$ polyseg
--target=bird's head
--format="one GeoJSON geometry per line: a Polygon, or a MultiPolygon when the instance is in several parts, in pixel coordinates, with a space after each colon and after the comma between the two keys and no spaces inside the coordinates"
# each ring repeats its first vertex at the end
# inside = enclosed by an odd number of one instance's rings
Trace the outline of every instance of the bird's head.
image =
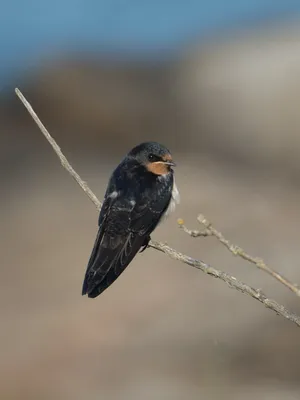
{"type": "Polygon", "coordinates": [[[170,152],[167,148],[160,144],[156,142],[146,142],[139,145],[132,149],[128,155],[135,158],[139,163],[145,166],[148,171],[158,176],[167,174],[173,172],[172,169],[176,164],[174,163],[170,152]]]}

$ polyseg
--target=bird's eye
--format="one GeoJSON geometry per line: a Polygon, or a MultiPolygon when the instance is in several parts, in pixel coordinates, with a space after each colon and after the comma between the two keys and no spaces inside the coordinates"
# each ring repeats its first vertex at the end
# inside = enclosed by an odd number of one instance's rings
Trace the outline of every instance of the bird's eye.
{"type": "Polygon", "coordinates": [[[155,155],[151,153],[150,155],[149,153],[148,160],[151,162],[158,161],[159,159],[160,158],[155,155]]]}

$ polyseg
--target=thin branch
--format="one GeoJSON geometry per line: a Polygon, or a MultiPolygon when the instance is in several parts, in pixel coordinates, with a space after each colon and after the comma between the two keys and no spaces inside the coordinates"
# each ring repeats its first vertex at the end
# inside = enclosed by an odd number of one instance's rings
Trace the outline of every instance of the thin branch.
{"type": "Polygon", "coordinates": [[[211,236],[213,235],[211,231],[209,229],[201,230],[203,231],[195,230],[191,230],[184,225],[184,221],[182,219],[178,219],[177,222],[180,228],[186,233],[190,236],[194,238],[201,237],[206,237],[211,236]]]}
{"type": "Polygon", "coordinates": [[[209,236],[213,236],[217,238],[233,255],[238,256],[247,261],[255,265],[259,269],[263,270],[289,289],[293,292],[298,296],[300,296],[300,290],[297,285],[291,282],[281,274],[276,271],[266,264],[262,259],[254,257],[245,252],[242,248],[233,244],[228,240],[224,237],[222,233],[213,227],[210,221],[206,219],[204,215],[200,214],[197,219],[206,229],[202,231],[192,230],[188,229],[184,224],[182,220],[178,220],[179,226],[188,234],[192,237],[209,236]]]}
{"type": "MultiPolygon", "coordinates": [[[[257,300],[279,315],[293,322],[300,327],[300,317],[289,311],[283,306],[279,304],[275,301],[266,297],[260,290],[251,287],[244,283],[239,281],[234,277],[224,272],[215,269],[202,261],[195,259],[183,254],[163,243],[154,241],[150,241],[149,246],[166,254],[173,259],[180,261],[186,264],[201,270],[207,274],[219,279],[220,279],[229,285],[228,286],[257,300]]],[[[17,95],[27,109],[29,113],[37,124],[59,158],[62,165],[76,181],[99,210],[101,206],[100,202],[88,186],[75,171],[70,164],[55,141],[51,136],[19,89],[15,89],[17,95]]]]}
{"type": "Polygon", "coordinates": [[[35,112],[28,101],[26,99],[18,88],[16,88],[15,91],[17,95],[28,111],[31,116],[34,120],[45,137],[50,144],[57,155],[62,165],[69,173],[87,195],[90,199],[95,205],[98,210],[100,210],[102,204],[88,186],[86,182],[85,183],[72,167],[56,142],[52,137],[35,112]]]}
{"type": "Polygon", "coordinates": [[[182,262],[200,270],[205,273],[216,278],[220,279],[224,282],[230,287],[244,294],[246,294],[257,300],[263,304],[268,308],[276,312],[277,314],[282,316],[293,322],[300,327],[300,317],[297,315],[289,311],[282,305],[278,303],[274,300],[268,298],[260,289],[256,289],[238,280],[234,277],[222,271],[216,269],[210,266],[202,261],[183,254],[165,244],[155,241],[151,241],[150,246],[158,250],[163,252],[169,256],[174,259],[182,262]]]}

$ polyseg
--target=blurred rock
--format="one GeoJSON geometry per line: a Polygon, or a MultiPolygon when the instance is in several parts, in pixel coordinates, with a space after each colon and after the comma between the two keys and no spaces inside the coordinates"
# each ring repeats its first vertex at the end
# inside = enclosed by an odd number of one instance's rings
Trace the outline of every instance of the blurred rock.
{"type": "Polygon", "coordinates": [[[196,146],[193,151],[198,151],[200,146],[202,150],[208,151],[216,157],[237,161],[241,164],[247,164],[251,167],[264,166],[295,170],[299,174],[300,167],[299,163],[300,137],[299,131],[300,121],[299,105],[300,101],[300,37],[299,20],[283,24],[278,24],[232,34],[203,45],[198,48],[194,47],[187,51],[177,71],[175,82],[180,106],[184,111],[189,128],[185,132],[196,146]]]}
{"type": "MultiPolygon", "coordinates": [[[[168,65],[160,63],[148,63],[108,61],[97,59],[87,56],[87,58],[79,58],[69,57],[65,59],[61,58],[43,64],[42,68],[25,80],[23,89],[24,93],[40,116],[51,130],[59,133],[62,139],[66,136],[76,143],[88,147],[98,146],[106,151],[120,147],[128,147],[127,142],[133,143],[154,138],[167,137],[173,127],[178,127],[173,101],[169,92],[168,71],[168,65]]],[[[178,129],[174,141],[180,142],[178,129]]]]}
{"type": "MultiPolygon", "coordinates": [[[[61,166],[19,101],[12,96],[10,100],[4,99],[0,109],[1,139],[1,260],[0,300],[1,320],[0,398],[7,399],[131,399],[252,399],[298,399],[300,395],[299,335],[296,326],[277,316],[257,302],[229,288],[223,283],[150,249],[139,255],[121,278],[97,300],[82,298],[80,292],[84,271],[97,227],[97,215],[94,208],[61,166]]],[[[265,260],[294,282],[300,282],[299,257],[300,194],[299,185],[277,177],[280,169],[297,175],[299,145],[297,104],[300,30],[291,26],[253,32],[195,49],[183,56],[181,62],[162,66],[111,65],[93,61],[57,60],[32,76],[21,88],[78,171],[102,199],[111,169],[127,149],[140,140],[159,139],[173,149],[179,166],[175,173],[183,201],[173,216],[155,232],[155,237],[192,256],[198,257],[256,287],[300,314],[299,301],[294,295],[268,276],[230,254],[213,238],[192,239],[176,228],[176,217],[183,217],[190,228],[198,228],[195,217],[201,211],[233,242],[265,260]]]]}
{"type": "MultiPolygon", "coordinates": [[[[300,97],[300,80],[298,72],[300,68],[300,32],[297,22],[286,25],[276,25],[232,34],[204,43],[200,46],[193,46],[179,57],[167,63],[146,63],[109,61],[89,55],[58,57],[43,63],[40,71],[33,71],[20,86],[46,125],[62,144],[90,152],[94,150],[100,155],[106,156],[120,150],[121,154],[141,140],[158,140],[167,144],[177,152],[185,152],[196,159],[205,154],[223,161],[253,168],[275,169],[280,172],[299,174],[298,154],[300,150],[300,136],[298,132],[300,123],[298,108],[300,97]]],[[[16,98],[12,96],[1,119],[3,134],[12,131],[6,137],[6,141],[20,146],[24,145],[24,129],[33,129],[32,122],[16,98]]],[[[6,158],[8,152],[3,150],[6,158]]]]}

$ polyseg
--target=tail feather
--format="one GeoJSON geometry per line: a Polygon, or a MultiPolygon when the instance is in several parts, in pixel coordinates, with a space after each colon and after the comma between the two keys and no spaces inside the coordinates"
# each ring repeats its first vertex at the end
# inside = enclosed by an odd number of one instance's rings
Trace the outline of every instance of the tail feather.
{"type": "Polygon", "coordinates": [[[89,275],[91,268],[93,265],[96,257],[99,252],[99,249],[101,241],[101,231],[99,228],[97,234],[95,241],[93,249],[88,263],[82,288],[82,295],[86,295],[88,293],[89,275]]]}
{"type": "Polygon", "coordinates": [[[94,298],[99,295],[115,281],[125,269],[142,246],[148,243],[149,239],[137,234],[130,233],[126,236],[116,236],[112,237],[107,234],[101,234],[101,230],[99,229],[95,242],[92,253],[89,260],[82,289],[82,296],[87,294],[89,298],[94,298]]]}

